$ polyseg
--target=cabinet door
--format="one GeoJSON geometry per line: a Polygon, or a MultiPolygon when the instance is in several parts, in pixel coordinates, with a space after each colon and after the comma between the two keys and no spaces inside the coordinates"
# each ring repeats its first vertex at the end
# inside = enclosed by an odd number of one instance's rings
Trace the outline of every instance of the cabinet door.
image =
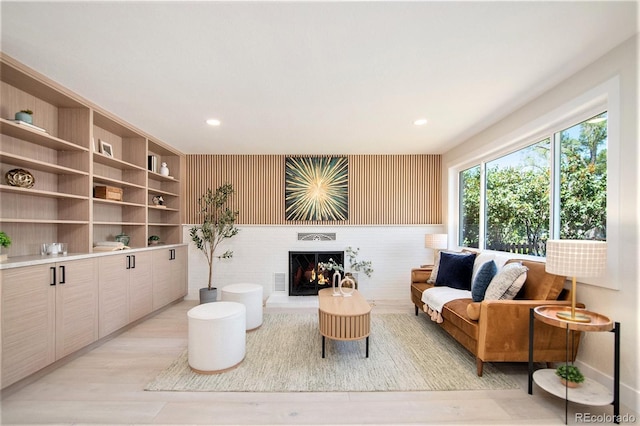
{"type": "Polygon", "coordinates": [[[99,337],[101,338],[122,327],[129,323],[128,294],[129,271],[131,260],[130,255],[111,255],[99,257],[99,337]]]}
{"type": "Polygon", "coordinates": [[[153,280],[153,310],[155,310],[170,303],[173,299],[174,294],[173,294],[171,282],[171,253],[169,249],[153,250],[153,280]]]}
{"type": "Polygon", "coordinates": [[[133,264],[129,271],[129,282],[128,286],[129,294],[129,321],[132,322],[152,312],[153,308],[153,282],[152,271],[153,257],[151,251],[145,252],[136,252],[133,256],[133,264]]]}
{"type": "Polygon", "coordinates": [[[1,290],[2,365],[1,376],[3,388],[37,371],[55,361],[55,295],[56,287],[52,285],[55,268],[52,264],[9,269],[0,271],[2,279],[1,290]]]}
{"type": "Polygon", "coordinates": [[[98,336],[98,259],[84,259],[66,262],[56,263],[57,274],[56,297],[56,359],[61,358],[97,340],[98,336]]]}
{"type": "Polygon", "coordinates": [[[174,249],[173,259],[170,262],[170,271],[173,300],[175,300],[185,296],[187,293],[187,247],[179,247],[174,249]]]}

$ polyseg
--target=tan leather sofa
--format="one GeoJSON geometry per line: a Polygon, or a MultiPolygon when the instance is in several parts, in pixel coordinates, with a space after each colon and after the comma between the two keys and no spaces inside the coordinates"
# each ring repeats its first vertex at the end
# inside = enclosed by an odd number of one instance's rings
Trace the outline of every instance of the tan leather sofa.
{"type": "MultiPolygon", "coordinates": [[[[515,300],[500,300],[473,302],[471,298],[454,300],[445,304],[442,310],[443,323],[438,324],[468,350],[476,356],[477,372],[478,376],[482,376],[484,362],[527,362],[529,358],[529,324],[530,308],[542,305],[571,305],[569,290],[564,290],[565,277],[546,273],[544,262],[517,260],[528,267],[527,278],[521,290],[515,300]]],[[[534,321],[534,362],[564,362],[566,358],[566,330],[550,326],[539,321],[534,321]]],[[[423,310],[422,292],[434,285],[426,283],[431,273],[429,269],[413,269],[411,279],[411,299],[415,306],[416,315],[423,310]]],[[[579,344],[580,332],[571,332],[574,340],[574,351],[569,354],[571,361],[575,360],[579,344]]]]}

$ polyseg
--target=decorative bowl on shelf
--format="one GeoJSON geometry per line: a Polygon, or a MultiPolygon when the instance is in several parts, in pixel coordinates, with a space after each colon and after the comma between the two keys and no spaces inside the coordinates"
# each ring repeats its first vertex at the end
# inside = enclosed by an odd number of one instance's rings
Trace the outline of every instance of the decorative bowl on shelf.
{"type": "Polygon", "coordinates": [[[22,169],[13,169],[8,171],[5,175],[6,180],[9,185],[14,186],[25,188],[29,188],[33,187],[35,183],[35,179],[33,175],[29,171],[22,169]]]}

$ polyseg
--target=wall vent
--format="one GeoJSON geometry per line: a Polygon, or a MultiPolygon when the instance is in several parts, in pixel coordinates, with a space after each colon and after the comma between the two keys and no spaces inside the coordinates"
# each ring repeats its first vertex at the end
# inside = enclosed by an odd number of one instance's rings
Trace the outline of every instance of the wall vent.
{"type": "Polygon", "coordinates": [[[274,291],[277,292],[286,292],[286,274],[284,273],[274,273],[274,291]]]}
{"type": "Polygon", "coordinates": [[[336,241],[336,233],[298,233],[297,236],[298,241],[336,241]]]}

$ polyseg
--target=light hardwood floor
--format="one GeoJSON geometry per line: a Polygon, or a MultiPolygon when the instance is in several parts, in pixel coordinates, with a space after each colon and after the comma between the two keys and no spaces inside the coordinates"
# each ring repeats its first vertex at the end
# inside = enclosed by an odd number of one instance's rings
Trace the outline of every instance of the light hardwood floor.
{"type": "MultiPolygon", "coordinates": [[[[31,383],[3,394],[1,404],[3,424],[199,424],[232,425],[307,424],[463,424],[512,425],[521,424],[554,425],[564,424],[565,402],[535,387],[533,396],[527,394],[527,364],[499,364],[500,368],[518,381],[522,389],[495,391],[469,391],[340,393],[144,392],[143,387],[177,357],[187,346],[187,310],[196,304],[192,301],[183,301],[176,304],[79,356],[31,383]]],[[[575,424],[575,413],[613,414],[612,406],[589,407],[569,404],[569,424],[575,424]]],[[[387,312],[413,312],[413,305],[375,302],[373,314],[387,312]]],[[[630,413],[626,407],[621,407],[621,413],[630,413]]],[[[264,312],[276,312],[275,307],[264,312]]]]}

